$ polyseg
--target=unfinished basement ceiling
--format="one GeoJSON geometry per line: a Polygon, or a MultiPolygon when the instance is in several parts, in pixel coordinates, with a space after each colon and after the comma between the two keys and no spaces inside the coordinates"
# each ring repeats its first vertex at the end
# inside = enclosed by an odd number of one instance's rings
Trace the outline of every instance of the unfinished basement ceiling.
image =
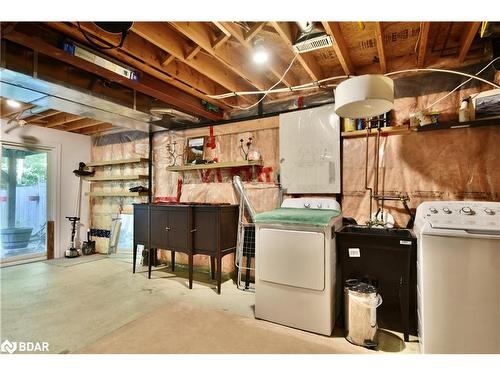
{"type": "MultiPolygon", "coordinates": [[[[251,106],[259,99],[259,95],[241,95],[219,99],[212,96],[228,93],[266,90],[280,80],[292,61],[290,69],[276,88],[289,88],[289,92],[268,94],[263,105],[270,105],[306,95],[331,92],[334,87],[321,85],[312,90],[291,92],[292,87],[336,76],[385,73],[403,69],[431,67],[457,68],[489,60],[492,55],[491,40],[479,36],[480,22],[315,22],[314,27],[330,36],[333,42],[330,46],[295,55],[293,45],[301,32],[297,22],[218,22],[135,22],[121,45],[115,48],[103,48],[119,45],[120,39],[117,35],[108,33],[89,22],[46,22],[2,23],[2,48],[20,46],[15,70],[34,75],[30,61],[35,58],[41,74],[44,67],[59,64],[65,69],[44,70],[54,79],[70,81],[81,89],[149,115],[152,108],[167,109],[172,113],[194,115],[195,121],[169,121],[169,116],[160,126],[169,128],[181,125],[209,124],[236,116],[243,117],[241,107],[251,106]],[[75,42],[105,58],[133,71],[138,75],[138,80],[128,79],[80,58],[63,52],[62,45],[69,41],[75,42]],[[256,40],[270,52],[269,62],[261,65],[254,64],[251,57],[256,40]]],[[[257,110],[255,106],[249,115],[254,115],[257,110]]],[[[57,125],[64,131],[65,125],[57,125]]],[[[2,66],[7,64],[3,57],[2,66]]]]}

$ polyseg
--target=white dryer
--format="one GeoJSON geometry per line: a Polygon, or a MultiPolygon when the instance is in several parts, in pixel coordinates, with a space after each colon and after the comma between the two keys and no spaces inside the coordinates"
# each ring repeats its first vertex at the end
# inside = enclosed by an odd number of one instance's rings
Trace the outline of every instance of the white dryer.
{"type": "Polygon", "coordinates": [[[415,231],[418,237],[417,266],[417,283],[419,336],[422,353],[500,353],[500,202],[445,201],[423,202],[417,209],[415,225],[415,231]]]}
{"type": "Polygon", "coordinates": [[[335,229],[341,226],[342,217],[339,204],[333,199],[305,198],[285,199],[281,207],[275,210],[259,214],[255,216],[256,234],[256,258],[255,317],[292,327],[325,335],[331,335],[335,322],[335,278],[336,272],[335,229]]]}

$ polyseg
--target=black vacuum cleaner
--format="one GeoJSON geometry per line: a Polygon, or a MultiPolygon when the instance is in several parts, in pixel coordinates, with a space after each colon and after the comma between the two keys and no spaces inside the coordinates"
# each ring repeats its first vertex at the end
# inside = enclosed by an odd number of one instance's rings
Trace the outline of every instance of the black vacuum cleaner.
{"type": "Polygon", "coordinates": [[[78,169],[74,170],[73,173],[79,178],[79,182],[77,194],[76,199],[76,214],[72,216],[65,217],[70,221],[71,225],[71,240],[69,248],[65,252],[65,257],[72,258],[80,256],[78,245],[76,239],[76,233],[79,228],[80,224],[81,193],[82,187],[82,177],[86,177],[93,176],[95,172],[86,170],[86,164],[80,161],[78,169]]]}

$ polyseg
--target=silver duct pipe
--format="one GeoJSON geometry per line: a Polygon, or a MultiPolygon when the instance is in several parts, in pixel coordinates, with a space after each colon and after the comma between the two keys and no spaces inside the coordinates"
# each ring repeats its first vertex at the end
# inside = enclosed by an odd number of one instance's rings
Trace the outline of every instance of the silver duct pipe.
{"type": "Polygon", "coordinates": [[[50,82],[4,68],[0,72],[0,91],[2,96],[12,99],[39,106],[98,120],[104,122],[108,122],[117,126],[148,132],[163,130],[165,129],[149,122],[161,119],[161,117],[136,110],[74,89],[66,87],[61,84],[50,82]]]}
{"type": "Polygon", "coordinates": [[[233,179],[233,186],[240,196],[242,201],[248,212],[253,223],[256,213],[249,199],[245,189],[239,176],[234,176],[233,179]]]}

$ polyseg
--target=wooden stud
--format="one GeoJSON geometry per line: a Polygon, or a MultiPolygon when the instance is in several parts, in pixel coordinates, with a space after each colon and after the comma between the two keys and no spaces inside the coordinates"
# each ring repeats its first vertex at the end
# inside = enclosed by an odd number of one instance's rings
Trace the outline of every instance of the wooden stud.
{"type": "Polygon", "coordinates": [[[425,60],[428,41],[428,37],[430,28],[430,22],[421,22],[420,29],[419,46],[418,50],[417,65],[418,68],[423,68],[425,65],[425,60]]]}
{"type": "Polygon", "coordinates": [[[338,22],[322,22],[324,28],[327,33],[333,40],[333,47],[341,65],[346,75],[353,75],[355,72],[354,66],[350,57],[348,49],[344,38],[342,34],[340,26],[338,22]]]}
{"type": "Polygon", "coordinates": [[[381,71],[384,75],[387,71],[387,66],[385,54],[385,46],[383,32],[383,28],[381,22],[376,22],[375,25],[375,29],[376,43],[381,71]]]}
{"type": "MultiPolygon", "coordinates": [[[[297,59],[304,69],[306,71],[313,81],[317,81],[324,77],[320,66],[314,57],[314,56],[304,53],[302,54],[297,54],[297,59]]],[[[293,44],[295,33],[292,24],[287,22],[275,22],[271,22],[271,24],[278,33],[283,41],[284,41],[291,51],[295,54],[293,48],[293,44]]]]}
{"type": "Polygon", "coordinates": [[[75,56],[66,53],[54,46],[45,42],[41,36],[37,34],[32,34],[28,35],[17,31],[14,31],[3,37],[13,42],[20,44],[56,59],[107,79],[113,81],[140,92],[163,101],[190,113],[214,120],[221,119],[222,115],[211,112],[206,110],[198,99],[166,83],[146,74],[143,74],[140,81],[134,81],[120,75],[107,69],[75,56]]]}
{"type": "Polygon", "coordinates": [[[459,63],[463,63],[465,61],[468,52],[476,35],[481,24],[481,22],[468,22],[461,42],[461,46],[459,51],[458,58],[459,63]]]}

